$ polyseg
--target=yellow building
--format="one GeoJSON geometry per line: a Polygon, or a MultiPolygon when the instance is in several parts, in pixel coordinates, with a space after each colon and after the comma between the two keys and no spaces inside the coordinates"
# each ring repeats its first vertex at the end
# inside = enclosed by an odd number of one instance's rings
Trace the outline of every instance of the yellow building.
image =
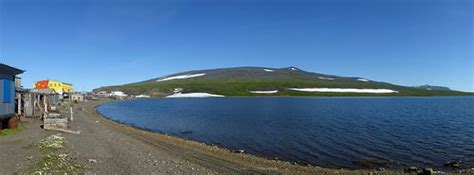
{"type": "Polygon", "coordinates": [[[36,89],[51,89],[57,93],[61,94],[66,93],[71,93],[73,92],[73,88],[72,84],[62,82],[58,81],[50,80],[41,80],[43,81],[38,81],[34,83],[33,87],[36,89]]]}

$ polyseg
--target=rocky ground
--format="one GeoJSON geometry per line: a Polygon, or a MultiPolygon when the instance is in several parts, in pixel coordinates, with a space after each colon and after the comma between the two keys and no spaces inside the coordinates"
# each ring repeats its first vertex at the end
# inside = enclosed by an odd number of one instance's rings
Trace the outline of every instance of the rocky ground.
{"type": "MultiPolygon", "coordinates": [[[[56,131],[41,130],[41,121],[37,119],[23,119],[25,127],[22,131],[11,135],[0,136],[0,174],[9,174],[16,173],[25,174],[45,172],[54,173],[132,174],[401,174],[403,171],[377,171],[363,170],[359,171],[328,169],[310,166],[301,166],[282,161],[270,160],[242,153],[236,153],[228,150],[164,135],[140,130],[116,123],[105,119],[95,113],[95,106],[103,102],[93,101],[73,105],[74,120],[70,125],[72,131],[80,131],[80,134],[63,133],[56,131]]],[[[62,109],[64,115],[68,110],[62,109]]]]}

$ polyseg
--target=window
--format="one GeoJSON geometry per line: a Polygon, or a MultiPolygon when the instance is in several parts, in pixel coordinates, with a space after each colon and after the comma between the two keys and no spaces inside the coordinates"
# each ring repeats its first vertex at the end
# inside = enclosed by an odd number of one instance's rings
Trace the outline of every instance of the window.
{"type": "Polygon", "coordinates": [[[11,102],[12,90],[12,85],[10,80],[2,80],[3,90],[2,92],[3,96],[2,94],[3,99],[3,103],[9,103],[11,102]]]}

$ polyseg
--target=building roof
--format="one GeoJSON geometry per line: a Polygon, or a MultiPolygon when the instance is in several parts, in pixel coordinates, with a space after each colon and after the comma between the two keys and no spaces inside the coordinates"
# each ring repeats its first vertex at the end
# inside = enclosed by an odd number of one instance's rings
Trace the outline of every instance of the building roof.
{"type": "Polygon", "coordinates": [[[70,83],[61,82],[63,81],[53,80],[41,80],[33,82],[36,83],[47,81],[49,82],[50,81],[54,82],[58,82],[69,85],[74,85],[70,83]]]}
{"type": "Polygon", "coordinates": [[[53,91],[55,90],[49,89],[31,89],[28,91],[32,93],[45,94],[57,94],[53,91]]]}
{"type": "Polygon", "coordinates": [[[20,69],[9,66],[2,63],[0,63],[0,72],[4,72],[9,74],[16,75],[20,74],[26,71],[20,69]]]}

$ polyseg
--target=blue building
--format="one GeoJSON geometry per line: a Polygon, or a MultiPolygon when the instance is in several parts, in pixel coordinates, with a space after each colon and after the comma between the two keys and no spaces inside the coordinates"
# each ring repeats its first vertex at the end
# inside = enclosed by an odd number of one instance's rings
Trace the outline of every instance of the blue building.
{"type": "Polygon", "coordinates": [[[24,72],[24,71],[4,64],[0,63],[0,120],[1,126],[0,124],[0,129],[2,129],[5,122],[6,121],[14,115],[15,111],[15,103],[16,103],[15,99],[16,95],[15,88],[15,76],[24,72]]]}

